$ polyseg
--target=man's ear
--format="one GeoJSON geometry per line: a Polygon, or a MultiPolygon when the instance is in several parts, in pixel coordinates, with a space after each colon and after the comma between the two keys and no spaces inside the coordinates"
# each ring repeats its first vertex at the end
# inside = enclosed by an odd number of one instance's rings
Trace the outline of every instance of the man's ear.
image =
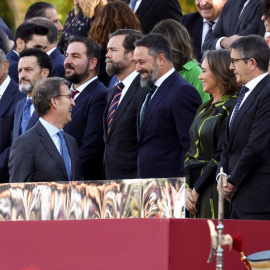
{"type": "Polygon", "coordinates": [[[16,41],[16,48],[17,52],[19,52],[20,53],[23,49],[24,51],[25,46],[25,42],[20,38],[17,38],[16,41]]]}
{"type": "Polygon", "coordinates": [[[89,71],[91,71],[95,69],[97,64],[97,58],[92,58],[90,61],[89,67],[89,71]]]}
{"type": "Polygon", "coordinates": [[[4,70],[4,74],[8,74],[9,66],[9,62],[7,59],[5,62],[4,60],[3,66],[4,70]]]}
{"type": "Polygon", "coordinates": [[[49,75],[49,69],[45,68],[43,68],[41,72],[41,76],[43,80],[44,79],[48,77],[49,75]]]}
{"type": "Polygon", "coordinates": [[[163,66],[165,62],[165,58],[166,59],[164,54],[159,54],[157,57],[157,63],[159,66],[163,66]]]}

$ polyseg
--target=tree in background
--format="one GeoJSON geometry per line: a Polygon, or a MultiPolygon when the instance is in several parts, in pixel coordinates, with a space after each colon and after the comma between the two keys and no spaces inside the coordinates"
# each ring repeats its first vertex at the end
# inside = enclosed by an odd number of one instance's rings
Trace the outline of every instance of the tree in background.
{"type": "MultiPolygon", "coordinates": [[[[42,1],[30,0],[6,0],[4,1],[0,0],[0,16],[10,28],[14,34],[16,28],[24,21],[25,14],[27,10],[30,5],[36,2],[40,2],[42,1]]],[[[59,15],[61,23],[64,24],[68,15],[68,12],[74,7],[73,0],[43,0],[50,3],[55,5],[59,15]]],[[[181,5],[183,14],[185,14],[196,11],[195,2],[194,0],[179,0],[181,5]]]]}

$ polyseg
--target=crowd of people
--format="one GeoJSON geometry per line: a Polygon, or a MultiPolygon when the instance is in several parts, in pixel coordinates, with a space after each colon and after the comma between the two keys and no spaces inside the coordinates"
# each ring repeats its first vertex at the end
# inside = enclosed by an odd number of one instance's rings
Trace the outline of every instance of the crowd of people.
{"type": "Polygon", "coordinates": [[[186,177],[186,209],[189,217],[206,218],[218,218],[218,193],[223,182],[224,218],[270,220],[270,91],[269,62],[270,0],[194,0],[198,11],[183,16],[179,0],[114,0],[74,0],[74,8],[70,11],[66,23],[62,26],[55,6],[46,2],[36,2],[27,9],[24,23],[17,27],[14,37],[4,21],[0,20],[0,183],[150,178],[186,177]]]}

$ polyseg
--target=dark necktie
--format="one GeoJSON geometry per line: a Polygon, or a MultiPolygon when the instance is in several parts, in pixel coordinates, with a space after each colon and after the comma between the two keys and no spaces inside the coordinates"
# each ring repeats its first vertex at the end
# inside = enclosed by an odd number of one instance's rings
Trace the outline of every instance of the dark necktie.
{"type": "Polygon", "coordinates": [[[229,124],[229,130],[231,130],[232,125],[236,115],[240,107],[242,101],[247,91],[249,91],[249,89],[247,87],[243,86],[239,94],[237,102],[234,109],[233,114],[231,117],[229,124]]]}
{"type": "Polygon", "coordinates": [[[32,100],[30,98],[26,100],[24,107],[22,119],[21,126],[21,134],[23,134],[24,133],[28,123],[29,123],[30,117],[31,119],[30,108],[32,104],[32,100]]]}
{"type": "Polygon", "coordinates": [[[215,23],[216,22],[209,22],[207,21],[208,26],[208,30],[205,37],[203,45],[201,50],[200,59],[200,63],[202,63],[205,50],[204,49],[204,44],[206,39],[212,32],[212,28],[215,23]]]}
{"type": "Polygon", "coordinates": [[[107,135],[110,131],[111,127],[114,116],[120,99],[123,88],[125,87],[123,83],[121,82],[119,82],[116,87],[115,94],[113,98],[107,114],[107,135]]]}
{"type": "Polygon", "coordinates": [[[155,91],[157,87],[156,85],[151,85],[148,91],[146,96],[145,101],[143,104],[142,111],[141,109],[140,124],[140,128],[142,124],[144,118],[145,112],[150,101],[152,96],[155,91]]]}
{"type": "Polygon", "coordinates": [[[71,180],[71,174],[70,159],[68,150],[64,136],[63,131],[59,131],[57,134],[60,140],[60,151],[62,158],[63,158],[67,173],[70,182],[71,180]]]}
{"type": "Polygon", "coordinates": [[[77,93],[81,93],[77,90],[72,90],[71,93],[71,97],[73,100],[75,96],[77,93]]]}

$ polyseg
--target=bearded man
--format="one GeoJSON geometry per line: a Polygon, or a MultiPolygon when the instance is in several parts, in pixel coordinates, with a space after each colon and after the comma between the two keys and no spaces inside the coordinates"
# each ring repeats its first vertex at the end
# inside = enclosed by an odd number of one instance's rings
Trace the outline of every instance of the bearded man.
{"type": "Polygon", "coordinates": [[[137,125],[139,145],[138,160],[138,170],[137,177],[142,178],[149,178],[178,177],[183,175],[184,156],[189,147],[189,129],[193,121],[196,111],[201,103],[201,99],[196,89],[179,75],[177,71],[173,68],[171,46],[167,39],[159,34],[148,34],[141,39],[135,42],[135,47],[134,58],[136,65],[136,69],[141,75],[141,86],[148,86],[148,91],[139,108],[137,118],[137,125]]]}
{"type": "Polygon", "coordinates": [[[98,180],[103,178],[102,172],[103,170],[103,154],[104,148],[102,120],[103,122],[103,115],[106,104],[106,97],[108,90],[99,80],[97,76],[99,71],[100,61],[100,49],[98,44],[92,40],[85,37],[74,36],[74,37],[70,39],[66,54],[66,59],[64,63],[65,71],[65,78],[72,83],[70,88],[72,97],[75,101],[76,105],[72,111],[72,122],[68,123],[64,128],[64,131],[76,139],[79,150],[79,155],[82,165],[84,180],[98,180]]]}

